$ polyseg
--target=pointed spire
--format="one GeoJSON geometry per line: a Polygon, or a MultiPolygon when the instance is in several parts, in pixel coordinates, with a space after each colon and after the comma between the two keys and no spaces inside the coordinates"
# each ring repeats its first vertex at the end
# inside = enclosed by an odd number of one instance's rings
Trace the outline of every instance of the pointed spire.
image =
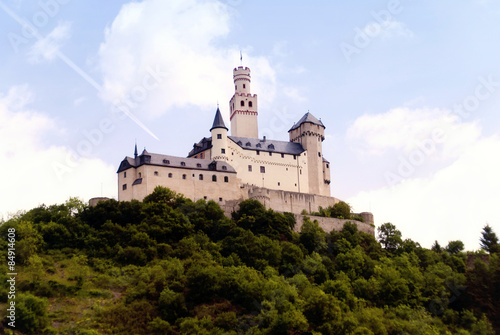
{"type": "Polygon", "coordinates": [[[210,130],[211,131],[216,128],[223,128],[227,130],[229,129],[225,126],[225,124],[219,108],[218,107],[216,113],[212,127],[210,130]]]}
{"type": "Polygon", "coordinates": [[[137,142],[136,140],[135,145],[134,158],[137,158],[138,155],[137,142]]]}

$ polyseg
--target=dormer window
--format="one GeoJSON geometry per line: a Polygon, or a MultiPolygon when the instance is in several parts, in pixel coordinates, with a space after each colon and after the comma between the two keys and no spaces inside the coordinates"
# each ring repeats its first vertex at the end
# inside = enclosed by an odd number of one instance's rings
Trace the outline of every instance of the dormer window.
{"type": "Polygon", "coordinates": [[[257,148],[261,148],[262,146],[259,142],[256,146],[257,148]]]}
{"type": "Polygon", "coordinates": [[[227,167],[226,166],[222,166],[222,170],[227,170],[227,167]]]}
{"type": "Polygon", "coordinates": [[[181,162],[181,166],[186,166],[186,163],[185,162],[181,162]]]}
{"type": "Polygon", "coordinates": [[[197,167],[200,168],[203,166],[199,163],[197,163],[197,167]]]}
{"type": "Polygon", "coordinates": [[[247,147],[251,147],[251,143],[249,142],[247,142],[246,145],[247,147]]]}
{"type": "Polygon", "coordinates": [[[275,148],[273,144],[269,144],[271,145],[268,145],[268,149],[272,150],[276,149],[275,148]]]}
{"type": "Polygon", "coordinates": [[[164,159],[163,162],[165,164],[170,164],[170,161],[166,159],[164,159]]]}

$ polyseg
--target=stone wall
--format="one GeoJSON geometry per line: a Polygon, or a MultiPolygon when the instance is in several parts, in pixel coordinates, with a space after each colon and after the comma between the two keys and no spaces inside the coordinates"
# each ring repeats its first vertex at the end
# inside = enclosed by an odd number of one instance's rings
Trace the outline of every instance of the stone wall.
{"type": "MultiPolygon", "coordinates": [[[[358,226],[358,230],[368,234],[375,235],[375,228],[369,224],[362,222],[353,220],[330,218],[324,217],[312,216],[308,215],[307,217],[312,221],[317,221],[319,226],[327,233],[328,233],[334,230],[339,232],[343,227],[346,222],[350,222],[355,224],[358,226]]],[[[293,231],[299,232],[303,224],[305,215],[299,215],[295,215],[296,224],[293,231]]]]}

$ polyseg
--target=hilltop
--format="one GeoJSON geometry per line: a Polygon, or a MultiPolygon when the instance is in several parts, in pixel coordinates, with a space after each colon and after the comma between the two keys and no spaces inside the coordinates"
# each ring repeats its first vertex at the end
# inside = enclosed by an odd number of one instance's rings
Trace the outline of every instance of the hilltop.
{"type": "MultiPolygon", "coordinates": [[[[256,200],[245,200],[229,219],[216,202],[201,200],[194,202],[170,190],[159,187],[142,201],[120,202],[109,200],[90,207],[75,199],[60,205],[38,207],[2,223],[0,233],[5,237],[14,228],[16,232],[16,331],[8,330],[6,317],[9,288],[6,262],[1,263],[0,312],[6,334],[384,334],[494,334],[493,325],[498,328],[500,292],[500,264],[497,243],[489,248],[490,254],[466,255],[460,241],[452,241],[445,248],[435,244],[431,250],[422,248],[418,243],[402,237],[395,225],[387,223],[379,228],[379,239],[359,231],[356,225],[347,222],[341,231],[324,232],[316,223],[306,219],[299,233],[293,232],[294,216],[267,210],[256,200]]],[[[8,250],[8,241],[4,238],[0,242],[1,250],[8,250]]]]}

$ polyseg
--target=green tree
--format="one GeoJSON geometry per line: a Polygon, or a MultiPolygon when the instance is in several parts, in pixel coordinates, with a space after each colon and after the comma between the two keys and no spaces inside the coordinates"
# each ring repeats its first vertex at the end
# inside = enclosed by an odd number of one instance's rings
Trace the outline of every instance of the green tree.
{"type": "Polygon", "coordinates": [[[457,240],[455,241],[450,241],[445,249],[449,254],[454,255],[459,253],[463,251],[464,249],[464,245],[462,241],[457,240]]]}
{"type": "Polygon", "coordinates": [[[341,201],[332,206],[329,212],[330,212],[330,216],[334,218],[349,219],[351,218],[351,209],[350,205],[345,202],[341,201]]]}
{"type": "Polygon", "coordinates": [[[491,227],[487,224],[483,229],[482,236],[480,240],[481,249],[483,249],[489,253],[492,254],[500,251],[500,246],[498,241],[498,237],[496,235],[493,231],[491,227]]]}
{"type": "Polygon", "coordinates": [[[385,223],[377,228],[379,238],[379,242],[383,245],[386,250],[391,251],[395,251],[402,243],[402,235],[400,231],[396,229],[396,226],[391,223],[385,223]]]}
{"type": "Polygon", "coordinates": [[[47,314],[48,300],[44,298],[39,298],[29,293],[22,293],[17,295],[16,304],[16,325],[18,329],[29,334],[38,333],[48,326],[49,322],[49,318],[47,314]]]}

